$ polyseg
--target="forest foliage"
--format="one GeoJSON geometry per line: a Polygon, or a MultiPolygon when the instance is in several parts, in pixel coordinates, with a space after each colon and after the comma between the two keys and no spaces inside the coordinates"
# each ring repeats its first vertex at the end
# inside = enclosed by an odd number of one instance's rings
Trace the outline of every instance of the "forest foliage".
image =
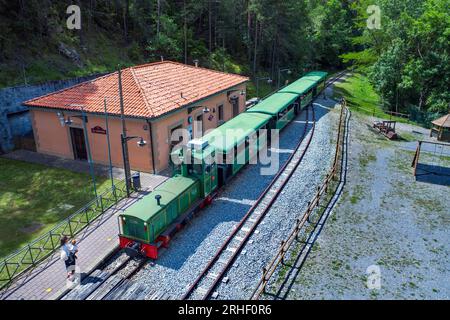
{"type": "Polygon", "coordinates": [[[383,109],[409,113],[412,107],[418,110],[443,113],[448,111],[450,100],[450,0],[193,0],[0,0],[0,86],[40,81],[114,70],[118,64],[127,65],[169,59],[191,64],[196,60],[203,66],[225,71],[249,75],[253,78],[267,76],[277,81],[279,68],[290,68],[297,77],[311,69],[333,70],[353,66],[367,75],[381,98],[383,109]],[[82,30],[67,30],[66,25],[66,7],[72,4],[80,5],[82,17],[82,30]],[[367,21],[371,13],[366,10],[371,5],[378,5],[381,10],[381,24],[379,29],[368,29],[367,21]]]}

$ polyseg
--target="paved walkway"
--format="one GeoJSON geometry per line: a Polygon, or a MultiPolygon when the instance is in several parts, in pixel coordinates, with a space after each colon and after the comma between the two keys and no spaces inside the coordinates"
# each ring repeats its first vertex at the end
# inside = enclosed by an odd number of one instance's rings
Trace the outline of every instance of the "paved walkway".
{"type": "MultiPolygon", "coordinates": [[[[167,179],[167,177],[151,175],[149,174],[143,185],[143,191],[137,193],[133,193],[131,197],[123,200],[108,210],[80,233],[76,237],[79,243],[79,251],[77,263],[80,268],[80,272],[85,274],[96,268],[112,251],[118,247],[118,231],[117,215],[149,193],[158,185],[167,179]]],[[[38,300],[43,299],[48,300],[55,299],[67,290],[66,281],[66,273],[64,264],[59,258],[60,252],[59,250],[36,267],[18,278],[14,282],[9,288],[0,292],[0,299],[17,300],[21,299],[30,300],[38,300]]]]}

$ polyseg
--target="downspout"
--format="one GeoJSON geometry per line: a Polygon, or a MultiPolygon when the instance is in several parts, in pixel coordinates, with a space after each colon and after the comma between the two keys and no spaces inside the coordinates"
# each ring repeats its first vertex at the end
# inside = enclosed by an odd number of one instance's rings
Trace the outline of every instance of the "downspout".
{"type": "Polygon", "coordinates": [[[156,174],[156,172],[154,156],[153,139],[152,126],[151,122],[147,119],[146,121],[147,121],[149,127],[150,143],[151,153],[152,165],[153,173],[156,174]]]}

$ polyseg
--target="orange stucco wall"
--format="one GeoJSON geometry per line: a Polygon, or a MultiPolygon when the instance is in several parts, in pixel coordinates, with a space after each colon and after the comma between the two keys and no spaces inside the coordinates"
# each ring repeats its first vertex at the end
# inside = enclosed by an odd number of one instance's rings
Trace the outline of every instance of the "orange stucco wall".
{"type": "MultiPolygon", "coordinates": [[[[198,103],[199,108],[194,109],[189,115],[186,108],[163,117],[151,121],[151,129],[146,120],[126,118],[127,136],[142,136],[147,142],[147,146],[139,147],[136,140],[131,140],[128,144],[131,169],[146,172],[154,172],[152,165],[152,154],[151,150],[152,144],[154,149],[156,173],[168,168],[170,147],[170,130],[180,124],[184,128],[188,128],[188,117],[195,119],[197,115],[202,114],[205,106],[209,108],[210,112],[203,115],[203,134],[206,130],[218,127],[218,108],[219,104],[224,104],[224,122],[232,118],[232,107],[225,92],[198,103]],[[149,136],[151,131],[153,139],[149,136]]],[[[83,128],[82,119],[75,116],[80,113],[63,112],[66,118],[70,116],[73,123],[69,126],[61,126],[56,111],[48,109],[32,109],[30,113],[38,152],[54,155],[74,160],[74,155],[69,127],[83,128]]],[[[92,158],[95,163],[108,164],[108,157],[107,136],[103,134],[92,133],[91,129],[97,126],[106,129],[104,116],[88,114],[87,129],[92,158]]],[[[118,117],[109,117],[109,132],[111,147],[111,157],[113,165],[119,167],[123,166],[120,136],[122,129],[121,122],[118,117]]],[[[245,111],[245,95],[238,95],[240,91],[246,89],[245,83],[233,89],[239,91],[233,92],[232,96],[239,96],[239,112],[245,111]]]]}
{"type": "MultiPolygon", "coordinates": [[[[37,150],[38,152],[74,159],[74,155],[70,133],[70,127],[79,128],[83,128],[82,122],[81,118],[75,117],[76,113],[64,112],[66,119],[69,115],[73,123],[69,126],[61,126],[56,112],[49,110],[39,110],[35,109],[31,110],[33,127],[37,150]]],[[[105,117],[93,115],[88,115],[88,120],[86,124],[91,155],[94,162],[104,164],[109,164],[107,138],[105,134],[92,133],[90,129],[99,126],[106,130],[106,126],[105,117]]],[[[137,140],[133,140],[128,143],[130,158],[130,164],[132,169],[141,171],[152,172],[150,143],[143,147],[137,147],[137,140]]],[[[120,119],[115,117],[109,117],[108,121],[111,150],[111,159],[114,166],[123,167],[120,135],[122,131],[120,119]]],[[[142,136],[146,141],[150,141],[150,136],[149,129],[145,130],[144,126],[149,126],[145,120],[127,119],[126,123],[128,136],[142,136]]]]}

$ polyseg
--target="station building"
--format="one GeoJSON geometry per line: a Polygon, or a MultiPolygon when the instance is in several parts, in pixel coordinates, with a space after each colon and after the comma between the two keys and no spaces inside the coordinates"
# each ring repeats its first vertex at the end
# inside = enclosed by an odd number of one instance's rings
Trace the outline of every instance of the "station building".
{"type": "MultiPolygon", "coordinates": [[[[147,142],[142,148],[136,142],[128,141],[129,158],[131,169],[151,173],[158,173],[169,167],[171,148],[180,142],[170,140],[173,131],[180,128],[188,129],[189,134],[198,136],[208,130],[218,126],[245,110],[247,77],[235,75],[169,61],[158,62],[126,68],[121,71],[123,104],[127,135],[141,138],[147,142]],[[192,124],[196,121],[202,124],[202,130],[198,129],[192,124]]],[[[108,165],[109,163],[107,139],[109,135],[112,165],[118,167],[123,167],[121,140],[122,127],[120,107],[118,71],[53,93],[24,102],[25,106],[29,107],[37,151],[43,153],[70,159],[87,160],[89,149],[93,162],[108,165]],[[86,127],[87,139],[83,128],[86,127]]]]}

